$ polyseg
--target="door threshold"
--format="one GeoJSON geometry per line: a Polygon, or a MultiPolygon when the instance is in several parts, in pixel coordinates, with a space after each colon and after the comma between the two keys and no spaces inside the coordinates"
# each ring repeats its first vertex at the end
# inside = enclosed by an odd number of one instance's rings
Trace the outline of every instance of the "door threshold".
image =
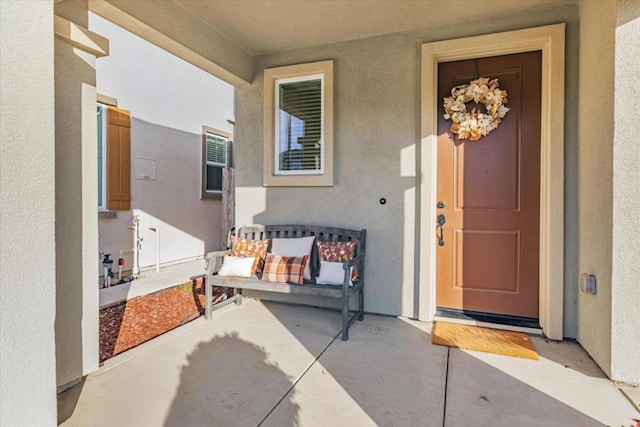
{"type": "Polygon", "coordinates": [[[434,317],[434,321],[440,321],[459,324],[519,332],[537,335],[543,335],[543,332],[536,319],[523,318],[472,312],[467,312],[460,310],[438,308],[434,317]]]}

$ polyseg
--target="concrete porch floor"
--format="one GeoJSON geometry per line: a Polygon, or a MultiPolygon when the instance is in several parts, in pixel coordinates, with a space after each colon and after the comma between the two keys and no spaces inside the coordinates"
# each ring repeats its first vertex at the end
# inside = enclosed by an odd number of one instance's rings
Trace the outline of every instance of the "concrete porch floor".
{"type": "MultiPolygon", "coordinates": [[[[431,344],[431,324],[404,319],[369,315],[352,326],[348,343],[339,340],[340,320],[338,313],[313,308],[246,300],[240,307],[228,306],[215,313],[211,321],[199,319],[109,360],[81,384],[59,396],[59,415],[63,426],[467,426],[635,426],[640,413],[616,385],[607,378],[577,343],[569,341],[560,343],[532,338],[541,360],[534,361],[448,348],[431,344]]],[[[637,389],[631,388],[629,394],[638,397],[637,389]]]]}

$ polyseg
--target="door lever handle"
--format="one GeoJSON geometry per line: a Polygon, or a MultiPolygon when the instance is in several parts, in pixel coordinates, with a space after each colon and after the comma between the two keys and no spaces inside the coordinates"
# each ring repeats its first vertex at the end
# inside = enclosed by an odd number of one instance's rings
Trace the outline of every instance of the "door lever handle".
{"type": "Polygon", "coordinates": [[[438,243],[439,246],[443,246],[445,245],[444,234],[444,226],[446,222],[446,216],[443,214],[439,214],[437,218],[438,228],[437,235],[439,230],[438,243]]]}

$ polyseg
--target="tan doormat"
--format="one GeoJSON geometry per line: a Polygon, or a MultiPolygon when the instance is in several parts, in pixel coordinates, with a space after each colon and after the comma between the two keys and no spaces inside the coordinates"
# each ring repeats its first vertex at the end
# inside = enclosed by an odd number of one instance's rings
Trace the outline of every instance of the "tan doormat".
{"type": "Polygon", "coordinates": [[[538,360],[538,355],[532,343],[527,334],[517,332],[500,330],[479,327],[438,321],[433,328],[432,337],[433,344],[458,348],[463,349],[490,353],[526,359],[538,360]]]}

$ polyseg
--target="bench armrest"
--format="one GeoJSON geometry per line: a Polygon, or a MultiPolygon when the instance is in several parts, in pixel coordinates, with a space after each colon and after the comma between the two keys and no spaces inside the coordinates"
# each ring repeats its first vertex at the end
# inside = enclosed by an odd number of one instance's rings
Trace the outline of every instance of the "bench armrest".
{"type": "Polygon", "coordinates": [[[216,251],[210,252],[205,255],[205,260],[207,273],[207,276],[211,276],[218,271],[222,264],[222,259],[232,251],[226,250],[224,251],[216,251]]]}
{"type": "Polygon", "coordinates": [[[345,275],[343,285],[344,292],[348,292],[347,291],[350,285],[354,286],[362,280],[362,276],[363,264],[365,253],[361,253],[344,263],[343,264],[343,268],[345,271],[345,275]],[[353,266],[357,266],[358,274],[357,280],[352,281],[351,275],[353,266]]]}
{"type": "Polygon", "coordinates": [[[364,253],[360,253],[355,257],[349,260],[343,264],[343,269],[348,270],[346,269],[350,269],[353,266],[360,263],[364,258],[364,253]]]}

